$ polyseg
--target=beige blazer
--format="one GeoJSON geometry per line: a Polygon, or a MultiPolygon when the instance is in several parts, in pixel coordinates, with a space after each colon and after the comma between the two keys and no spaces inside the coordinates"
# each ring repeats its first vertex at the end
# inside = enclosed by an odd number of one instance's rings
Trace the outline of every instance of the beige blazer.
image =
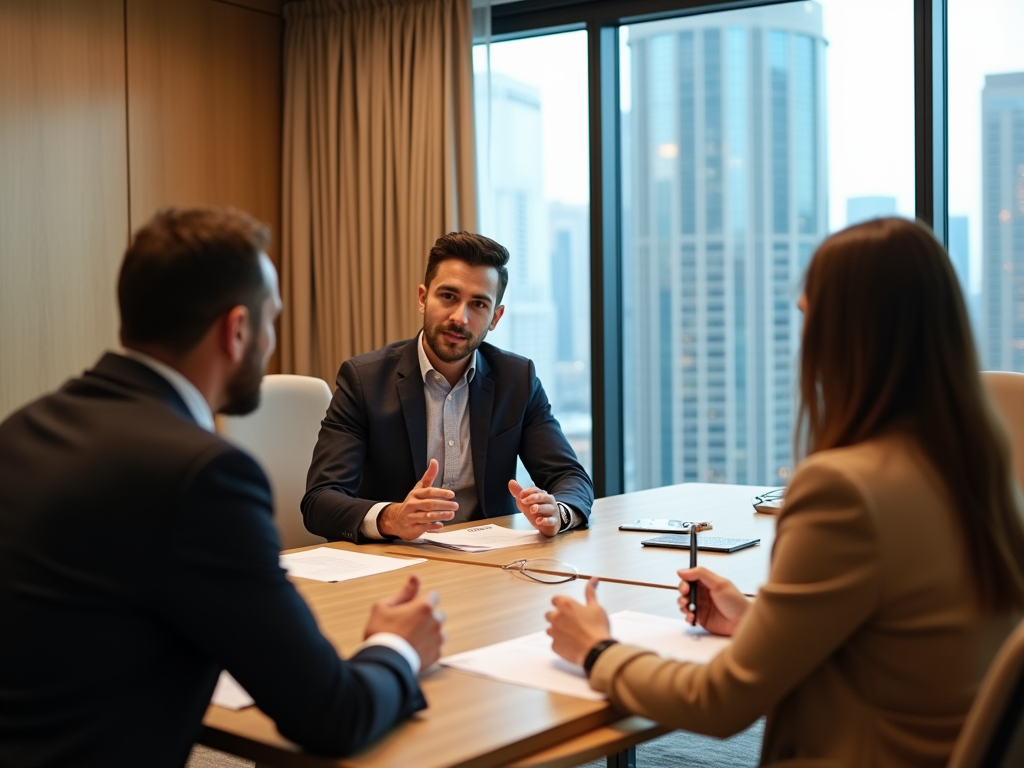
{"type": "Polygon", "coordinates": [[[966,551],[943,485],[911,439],[896,433],[854,446],[817,453],[804,462],[791,481],[778,522],[769,579],[739,625],[730,646],[707,665],[673,662],[633,646],[617,645],[602,653],[594,667],[590,684],[622,708],[675,727],[720,736],[736,733],[764,714],[768,716],[761,764],[798,759],[801,765],[844,766],[945,766],[966,714],[991,659],[1016,622],[1017,616],[983,616],[977,611],[966,551]]]}

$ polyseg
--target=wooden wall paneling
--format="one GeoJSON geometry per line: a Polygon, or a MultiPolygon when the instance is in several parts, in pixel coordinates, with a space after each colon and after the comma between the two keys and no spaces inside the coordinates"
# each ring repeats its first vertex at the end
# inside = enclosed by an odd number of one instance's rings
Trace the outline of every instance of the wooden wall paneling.
{"type": "Polygon", "coordinates": [[[92,364],[103,350],[117,343],[117,318],[115,300],[116,275],[128,234],[127,197],[124,30],[122,0],[0,0],[0,418],[92,364]]]}
{"type": "MultiPolygon", "coordinates": [[[[169,3],[146,0],[127,0],[128,110],[131,228],[137,229],[157,210],[166,206],[209,205],[230,206],[245,210],[271,226],[274,238],[269,255],[279,265],[281,185],[282,63],[283,18],[216,0],[179,0],[169,3]]],[[[276,353],[269,370],[280,370],[276,353]]]]}
{"type": "Polygon", "coordinates": [[[280,216],[281,162],[281,18],[212,0],[180,0],[174,3],[127,0],[128,51],[129,167],[132,229],[138,228],[159,208],[170,205],[217,205],[238,207],[269,223],[277,236],[280,216]]]}

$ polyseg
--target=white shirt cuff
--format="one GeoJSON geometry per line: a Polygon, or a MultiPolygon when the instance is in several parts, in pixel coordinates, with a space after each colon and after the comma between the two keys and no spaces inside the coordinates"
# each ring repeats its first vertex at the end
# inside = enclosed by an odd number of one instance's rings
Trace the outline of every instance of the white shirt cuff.
{"type": "Polygon", "coordinates": [[[390,648],[400,654],[409,665],[414,676],[419,674],[421,663],[419,655],[407,640],[397,634],[386,632],[379,632],[372,635],[357,647],[356,653],[367,647],[374,646],[384,646],[390,648]]]}
{"type": "Polygon", "coordinates": [[[379,502],[371,507],[365,516],[360,526],[360,533],[366,537],[371,539],[382,540],[385,538],[379,531],[377,524],[377,520],[380,514],[391,502],[379,502]]]}

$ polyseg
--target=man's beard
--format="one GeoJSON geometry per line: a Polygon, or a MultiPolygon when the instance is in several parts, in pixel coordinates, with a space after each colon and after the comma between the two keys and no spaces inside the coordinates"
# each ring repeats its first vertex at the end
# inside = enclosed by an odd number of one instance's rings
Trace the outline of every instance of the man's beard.
{"type": "Polygon", "coordinates": [[[464,359],[473,353],[480,345],[486,336],[487,330],[476,337],[469,335],[453,324],[445,323],[429,328],[424,324],[424,334],[427,342],[431,349],[440,360],[447,363],[453,363],[464,359]],[[460,336],[466,340],[454,346],[443,338],[442,333],[452,333],[460,336]]]}
{"type": "Polygon", "coordinates": [[[261,383],[266,367],[266,363],[256,342],[255,334],[246,350],[240,366],[227,384],[226,391],[227,402],[220,412],[226,415],[243,415],[253,412],[260,405],[261,383]]]}

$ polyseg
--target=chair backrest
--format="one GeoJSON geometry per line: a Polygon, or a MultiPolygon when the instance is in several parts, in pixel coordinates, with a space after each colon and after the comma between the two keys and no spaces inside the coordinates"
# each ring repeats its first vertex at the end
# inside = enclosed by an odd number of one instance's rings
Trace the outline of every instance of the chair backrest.
{"type": "Polygon", "coordinates": [[[332,397],[329,387],[319,378],[283,374],[264,376],[261,388],[261,403],[257,410],[244,416],[218,416],[218,431],[222,436],[250,453],[261,465],[269,478],[274,497],[274,516],[284,550],[324,542],[324,538],[308,533],[304,526],[300,509],[300,502],[305,492],[306,478],[322,420],[332,397]]]}
{"type": "Polygon", "coordinates": [[[1011,443],[1013,469],[1019,485],[1024,489],[1024,374],[1011,372],[982,372],[982,378],[992,398],[993,403],[1002,418],[1011,443]]]}
{"type": "Polygon", "coordinates": [[[985,677],[953,751],[948,768],[1016,768],[1024,765],[1024,622],[1022,622],[1003,644],[985,677]]]}

